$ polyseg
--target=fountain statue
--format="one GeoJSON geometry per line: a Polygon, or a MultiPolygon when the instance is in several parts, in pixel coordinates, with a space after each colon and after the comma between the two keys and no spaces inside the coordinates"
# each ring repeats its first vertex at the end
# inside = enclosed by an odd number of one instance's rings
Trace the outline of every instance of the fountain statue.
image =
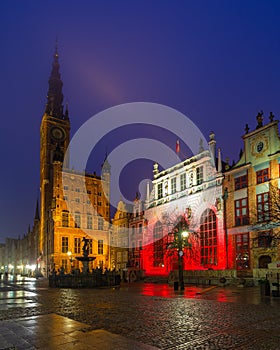
{"type": "Polygon", "coordinates": [[[83,263],[82,273],[58,274],[54,273],[49,276],[49,287],[70,288],[91,288],[104,287],[119,286],[121,281],[120,274],[114,270],[110,271],[107,270],[103,273],[101,269],[96,269],[89,273],[89,261],[92,261],[96,259],[96,257],[89,257],[90,249],[90,240],[85,237],[83,239],[83,255],[75,258],[83,263]]]}
{"type": "Polygon", "coordinates": [[[87,274],[89,271],[88,265],[89,261],[92,261],[96,259],[95,257],[89,257],[89,251],[90,247],[89,242],[90,240],[85,237],[83,237],[83,240],[84,244],[82,249],[83,251],[83,256],[77,256],[76,258],[77,260],[82,262],[83,266],[82,271],[83,274],[87,274]]]}

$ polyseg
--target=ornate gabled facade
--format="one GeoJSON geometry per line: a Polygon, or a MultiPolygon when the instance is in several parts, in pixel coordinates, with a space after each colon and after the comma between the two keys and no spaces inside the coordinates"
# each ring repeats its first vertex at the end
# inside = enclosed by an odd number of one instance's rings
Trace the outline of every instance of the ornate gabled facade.
{"type": "Polygon", "coordinates": [[[236,269],[238,274],[252,276],[255,269],[267,268],[269,263],[280,260],[279,241],[280,236],[279,231],[280,212],[279,207],[279,188],[280,141],[278,131],[278,122],[270,112],[269,123],[265,125],[263,123],[263,114],[262,112],[257,115],[257,124],[255,129],[250,132],[247,124],[243,136],[244,148],[239,161],[231,168],[226,171],[224,183],[225,193],[227,198],[226,203],[226,224],[229,241],[229,255],[230,267],[236,269]]]}
{"type": "MultiPolygon", "coordinates": [[[[144,207],[143,203],[140,199],[137,192],[135,198],[133,202],[133,207],[129,222],[129,267],[134,270],[136,270],[135,277],[140,274],[136,271],[143,270],[143,258],[142,254],[143,250],[143,242],[144,236],[143,236],[145,224],[146,222],[144,214],[144,207]]],[[[130,276],[130,280],[133,278],[130,276]]]]}
{"type": "Polygon", "coordinates": [[[81,254],[81,243],[84,236],[90,239],[90,253],[97,257],[89,268],[102,267],[110,267],[109,254],[109,226],[110,214],[109,210],[110,188],[110,166],[106,158],[103,164],[101,177],[97,175],[74,171],[69,169],[69,155],[67,151],[70,140],[70,124],[68,109],[64,110],[63,105],[62,82],[59,70],[58,54],[56,48],[50,77],[46,108],[42,119],[40,137],[41,141],[40,154],[41,223],[40,227],[38,268],[42,274],[46,276],[53,270],[63,269],[68,272],[73,268],[81,268],[80,263],[74,257],[81,254]]]}
{"type": "Polygon", "coordinates": [[[118,204],[116,212],[112,221],[112,227],[110,244],[111,252],[111,267],[116,269],[118,271],[126,271],[128,264],[129,260],[128,256],[129,248],[129,221],[131,214],[131,210],[128,204],[126,204],[121,200],[118,204]]]}
{"type": "Polygon", "coordinates": [[[185,270],[204,269],[226,269],[226,242],[224,230],[222,186],[223,176],[221,170],[221,159],[219,154],[217,165],[219,171],[216,170],[216,162],[215,151],[216,143],[213,132],[210,136],[209,147],[211,151],[201,149],[200,153],[168,169],[162,171],[158,171],[158,164],[154,165],[153,191],[146,198],[145,223],[143,235],[143,268],[147,275],[167,275],[171,271],[177,268],[178,252],[171,253],[168,249],[170,229],[176,226],[178,217],[183,215],[187,212],[191,213],[190,232],[190,237],[196,235],[198,239],[197,244],[192,246],[192,255],[185,250],[183,258],[185,270]]]}

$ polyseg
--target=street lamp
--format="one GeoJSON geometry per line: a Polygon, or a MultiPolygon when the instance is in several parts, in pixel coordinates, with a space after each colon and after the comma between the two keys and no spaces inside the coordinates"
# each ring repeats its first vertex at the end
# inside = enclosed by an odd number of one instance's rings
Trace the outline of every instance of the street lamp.
{"type": "Polygon", "coordinates": [[[226,269],[228,269],[228,241],[227,224],[227,208],[228,192],[228,188],[226,187],[224,191],[223,197],[224,205],[224,211],[223,216],[224,214],[224,226],[225,240],[225,244],[226,262],[226,269]]]}
{"type": "Polygon", "coordinates": [[[170,234],[174,236],[172,242],[167,246],[175,251],[178,251],[178,273],[180,290],[184,290],[184,285],[183,266],[183,262],[184,248],[192,246],[189,242],[189,223],[190,215],[187,217],[183,215],[183,216],[180,217],[178,222],[172,230],[170,234]]]}
{"type": "Polygon", "coordinates": [[[70,272],[71,274],[72,266],[73,259],[72,256],[72,252],[70,251],[68,251],[67,254],[69,258],[70,262],[70,272]]]}
{"type": "Polygon", "coordinates": [[[184,285],[183,266],[183,258],[184,252],[183,250],[187,242],[187,238],[189,235],[190,234],[186,231],[181,231],[179,228],[178,233],[178,260],[179,278],[179,282],[180,290],[184,290],[184,285]]]}

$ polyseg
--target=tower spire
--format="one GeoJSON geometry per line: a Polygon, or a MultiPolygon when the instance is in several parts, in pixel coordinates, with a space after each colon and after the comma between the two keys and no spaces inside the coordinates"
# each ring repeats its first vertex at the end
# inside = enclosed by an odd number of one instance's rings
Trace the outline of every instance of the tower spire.
{"type": "Polygon", "coordinates": [[[217,170],[218,172],[222,172],[222,163],[221,154],[221,150],[222,149],[218,148],[218,159],[217,170]]]}
{"type": "Polygon", "coordinates": [[[34,220],[40,220],[39,211],[39,206],[38,199],[37,197],[36,207],[34,220]]]}
{"type": "Polygon", "coordinates": [[[60,67],[58,59],[58,48],[57,41],[56,39],[54,58],[52,65],[52,68],[49,80],[48,79],[49,87],[47,97],[47,101],[45,113],[52,116],[57,118],[64,119],[63,106],[63,99],[62,88],[63,84],[61,78],[60,71],[60,67]]]}

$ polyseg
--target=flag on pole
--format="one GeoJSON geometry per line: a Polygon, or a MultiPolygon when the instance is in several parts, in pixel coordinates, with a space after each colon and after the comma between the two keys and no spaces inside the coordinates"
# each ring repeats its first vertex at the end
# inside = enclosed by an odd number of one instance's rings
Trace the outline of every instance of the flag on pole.
{"type": "Polygon", "coordinates": [[[176,153],[178,154],[180,152],[180,148],[179,139],[177,139],[176,144],[176,153]]]}

